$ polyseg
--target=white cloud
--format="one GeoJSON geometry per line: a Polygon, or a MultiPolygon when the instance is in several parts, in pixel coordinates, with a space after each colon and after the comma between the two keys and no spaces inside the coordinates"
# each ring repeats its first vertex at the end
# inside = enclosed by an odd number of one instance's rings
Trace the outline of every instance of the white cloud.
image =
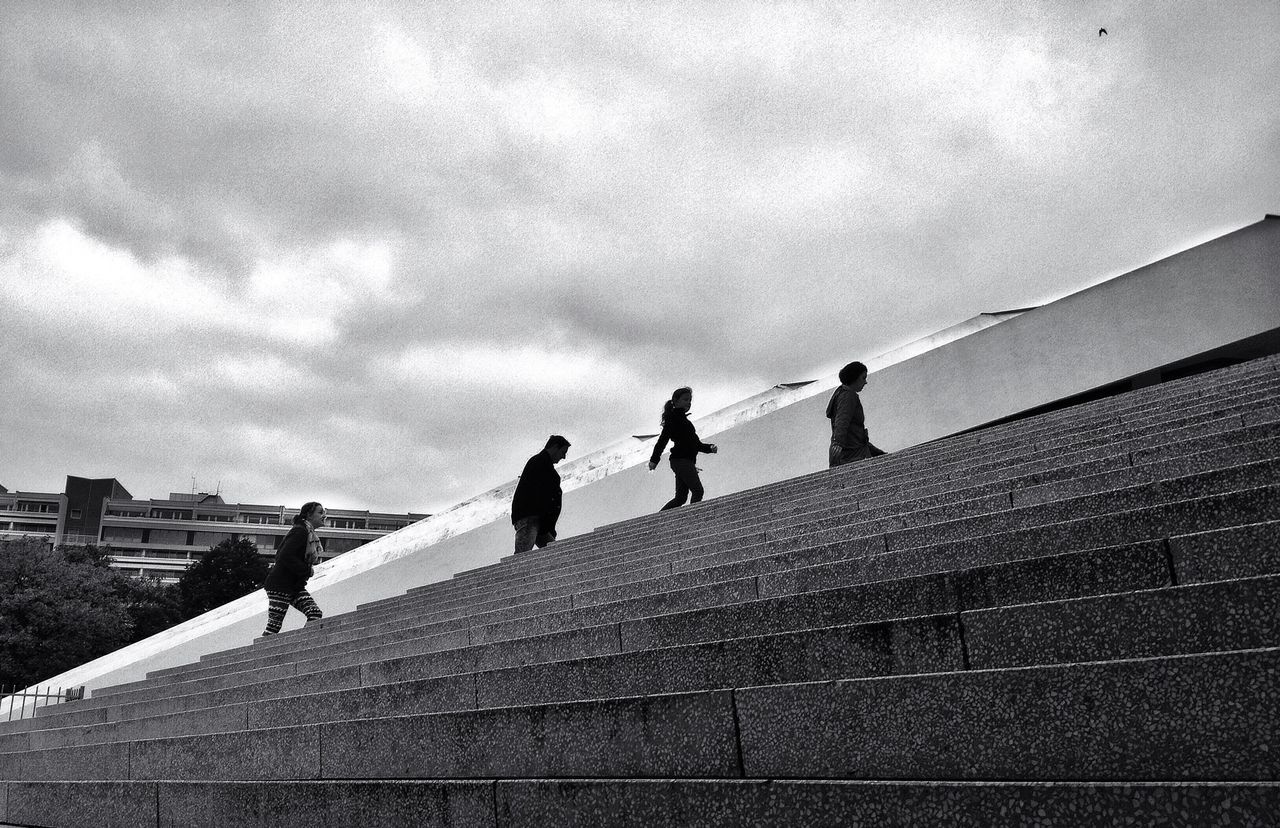
{"type": "Polygon", "coordinates": [[[26,238],[12,242],[0,251],[0,289],[8,302],[59,327],[86,326],[115,333],[142,330],[152,332],[192,327],[226,326],[234,321],[237,309],[212,284],[201,277],[190,263],[173,257],[146,267],[130,253],[110,246],[85,234],[66,220],[50,221],[26,238]]]}
{"type": "Polygon", "coordinates": [[[389,244],[382,242],[359,244],[348,241],[338,241],[311,251],[289,251],[271,261],[260,261],[250,274],[243,301],[245,314],[249,319],[260,320],[270,336],[310,346],[331,345],[339,336],[338,317],[352,307],[388,301],[393,277],[393,258],[389,244]]]}
{"type": "Polygon", "coordinates": [[[509,389],[544,392],[560,389],[579,389],[584,393],[606,393],[624,387],[635,375],[630,368],[587,351],[577,350],[568,345],[558,350],[535,346],[504,347],[473,343],[441,342],[428,345],[413,346],[379,360],[374,372],[389,376],[399,383],[424,383],[441,388],[502,390],[509,389]]]}
{"type": "Polygon", "coordinates": [[[302,387],[306,379],[306,373],[298,367],[287,363],[280,356],[273,354],[242,355],[232,354],[221,354],[213,357],[212,372],[220,385],[246,389],[259,392],[279,391],[292,387],[302,387]]]}
{"type": "Polygon", "coordinates": [[[395,263],[389,243],[340,241],[310,251],[284,251],[271,260],[259,262],[249,275],[244,289],[186,257],[171,256],[145,263],[131,252],[96,239],[65,220],[51,220],[23,239],[7,239],[0,247],[0,294],[13,306],[41,318],[57,329],[85,327],[127,339],[151,340],[161,336],[193,336],[245,331],[279,341],[312,346],[333,343],[339,336],[338,316],[354,307],[390,301],[395,263]]]}

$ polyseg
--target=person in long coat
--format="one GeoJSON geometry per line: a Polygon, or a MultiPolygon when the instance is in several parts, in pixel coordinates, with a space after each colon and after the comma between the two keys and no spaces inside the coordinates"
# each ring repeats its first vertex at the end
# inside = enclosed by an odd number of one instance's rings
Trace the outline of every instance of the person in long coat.
{"type": "Polygon", "coordinates": [[[868,370],[863,363],[854,361],[843,367],[839,373],[841,384],[834,392],[827,406],[826,415],[831,421],[831,443],[829,449],[829,466],[833,467],[886,454],[870,442],[869,433],[865,426],[865,417],[859,394],[866,386],[868,370]]]}

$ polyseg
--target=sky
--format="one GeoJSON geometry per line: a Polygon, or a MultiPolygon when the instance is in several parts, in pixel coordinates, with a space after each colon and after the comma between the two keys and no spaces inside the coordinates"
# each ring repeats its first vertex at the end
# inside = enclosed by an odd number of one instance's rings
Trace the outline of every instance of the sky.
{"type": "Polygon", "coordinates": [[[1280,2],[1258,2],[422,3],[13,3],[0,3],[0,483],[11,490],[61,491],[65,475],[117,478],[139,498],[218,489],[229,502],[433,513],[512,478],[552,432],[572,440],[571,459],[629,434],[655,433],[660,406],[675,386],[693,385],[695,417],[780,383],[815,378],[980,313],[1040,304],[1280,212],[1280,2]]]}

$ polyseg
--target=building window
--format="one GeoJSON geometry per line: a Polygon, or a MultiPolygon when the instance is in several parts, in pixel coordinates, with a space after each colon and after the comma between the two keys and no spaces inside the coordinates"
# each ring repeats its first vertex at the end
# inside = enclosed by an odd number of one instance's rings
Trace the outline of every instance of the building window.
{"type": "Polygon", "coordinates": [[[330,518],[329,522],[330,528],[341,529],[365,529],[365,519],[349,518],[330,518]]]}
{"type": "Polygon", "coordinates": [[[342,554],[350,551],[368,542],[364,539],[352,538],[325,538],[323,544],[325,554],[331,557],[342,554]]]}
{"type": "Polygon", "coordinates": [[[71,519],[80,519],[82,515],[81,509],[72,509],[70,515],[71,519]]]}
{"type": "Polygon", "coordinates": [[[191,520],[191,511],[166,509],[153,509],[150,516],[155,519],[174,520],[191,520]]]}
{"type": "Polygon", "coordinates": [[[195,532],[192,541],[192,545],[203,547],[212,547],[217,545],[222,542],[232,540],[233,536],[228,533],[202,532],[195,532]]]}
{"type": "Polygon", "coordinates": [[[143,529],[139,528],[121,527],[107,526],[102,529],[102,539],[105,541],[125,541],[137,543],[143,542],[143,529]]]}
{"type": "Polygon", "coordinates": [[[156,545],[176,545],[183,546],[188,545],[188,532],[184,530],[151,529],[148,537],[144,542],[156,545]]]}

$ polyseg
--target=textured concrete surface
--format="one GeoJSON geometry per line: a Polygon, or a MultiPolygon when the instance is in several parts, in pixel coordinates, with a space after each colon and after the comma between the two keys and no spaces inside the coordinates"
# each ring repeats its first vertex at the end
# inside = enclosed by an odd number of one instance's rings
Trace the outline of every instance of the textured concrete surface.
{"type": "Polygon", "coordinates": [[[1272,647],[1280,646],[1280,575],[1258,578],[1161,589],[962,613],[962,619],[970,666],[975,669],[1093,661],[1272,647]]]}
{"type": "Polygon", "coordinates": [[[232,733],[131,742],[129,778],[140,780],[236,780],[245,778],[259,780],[310,779],[320,777],[321,745],[319,726],[307,726],[244,731],[232,733]]]}
{"type": "Polygon", "coordinates": [[[746,776],[815,778],[1091,780],[1140,781],[1274,781],[1280,771],[1280,759],[1272,748],[1280,735],[1280,722],[1272,713],[1280,701],[1280,649],[1164,659],[862,680],[746,689],[735,692],[746,776]]]}
{"type": "Polygon", "coordinates": [[[388,716],[470,709],[475,707],[475,676],[465,675],[389,684],[383,684],[327,693],[317,693],[254,703],[249,706],[248,719],[249,727],[283,726],[321,722],[344,721],[388,716]]]}
{"type": "Polygon", "coordinates": [[[20,825],[28,824],[53,828],[156,828],[156,783],[105,782],[90,781],[86,782],[11,782],[7,820],[20,825]]]}
{"type": "Polygon", "coordinates": [[[1048,828],[1052,826],[1153,825],[1182,828],[1273,826],[1280,804],[1280,784],[1113,784],[984,782],[980,783],[864,782],[621,780],[538,780],[497,782],[497,816],[502,826],[557,826],[561,828],[655,828],[772,826],[776,828],[816,828],[953,826],[963,828],[1048,828]]]}
{"type": "Polygon", "coordinates": [[[715,605],[736,603],[757,598],[757,577],[748,577],[720,583],[694,587],[575,610],[574,614],[579,623],[602,623],[652,615],[658,615],[715,605]]]}
{"type": "Polygon", "coordinates": [[[33,732],[29,737],[33,748],[40,749],[82,744],[124,741],[245,729],[248,723],[246,704],[238,704],[188,711],[179,714],[161,715],[149,715],[143,718],[33,732]]]}
{"type": "Polygon", "coordinates": [[[31,751],[16,755],[16,768],[3,760],[10,759],[9,755],[0,756],[0,777],[11,780],[35,781],[52,780],[123,780],[129,778],[129,744],[119,743],[31,751]]]}
{"type": "Polygon", "coordinates": [[[629,652],[663,646],[720,640],[741,635],[765,634],[899,617],[934,614],[957,610],[953,591],[945,576],[936,575],[903,580],[882,582],[647,617],[625,621],[620,624],[622,649],[629,652]]]}
{"type": "Polygon", "coordinates": [[[1180,582],[1214,581],[1227,578],[1280,573],[1280,520],[1254,523],[1247,525],[1172,537],[1169,543],[1174,566],[1180,582]]]}
{"type": "Polygon", "coordinates": [[[283,695],[315,689],[337,689],[359,685],[360,667],[346,667],[324,672],[255,682],[256,671],[244,671],[242,677],[245,681],[220,688],[205,688],[203,682],[195,681],[172,686],[148,687],[108,697],[86,699],[82,705],[98,708],[108,707],[107,720],[114,721],[121,717],[114,715],[123,708],[141,706],[156,712],[174,712],[206,706],[210,703],[224,704],[252,700],[273,694],[283,695]]]}
{"type": "Polygon", "coordinates": [[[464,649],[391,659],[364,665],[364,683],[369,684],[420,678],[430,678],[545,661],[555,657],[568,658],[617,653],[620,649],[616,627],[612,624],[563,631],[533,638],[498,642],[464,649]]]}
{"type": "Polygon", "coordinates": [[[811,630],[664,648],[480,674],[477,678],[478,706],[485,707],[575,699],[611,698],[786,682],[963,669],[964,663],[958,620],[951,615],[811,630]]]}
{"type": "Polygon", "coordinates": [[[201,675],[148,680],[112,688],[106,688],[94,694],[93,702],[111,704],[157,698],[189,692],[197,688],[202,692],[238,686],[253,681],[280,681],[293,678],[299,671],[298,663],[292,661],[286,664],[266,665],[254,665],[243,671],[214,671],[201,675]]]}
{"type": "Polygon", "coordinates": [[[962,570],[952,574],[958,606],[965,610],[1169,586],[1172,580],[1164,544],[1158,540],[1019,560],[962,570]]]}
{"type": "Polygon", "coordinates": [[[403,781],[392,783],[375,782],[199,783],[160,783],[158,828],[281,828],[288,825],[315,828],[495,828],[492,782],[403,781]]]}
{"type": "Polygon", "coordinates": [[[726,691],[422,716],[322,725],[325,778],[482,778],[538,776],[735,776],[740,774],[730,692],[726,691]]]}
{"type": "Polygon", "coordinates": [[[1129,544],[1162,537],[1171,513],[1177,510],[1170,507],[1153,507],[1118,514],[1014,531],[973,539],[931,545],[794,571],[760,576],[758,580],[761,597],[791,594],[854,584],[990,565],[1029,558],[1129,544]]]}

